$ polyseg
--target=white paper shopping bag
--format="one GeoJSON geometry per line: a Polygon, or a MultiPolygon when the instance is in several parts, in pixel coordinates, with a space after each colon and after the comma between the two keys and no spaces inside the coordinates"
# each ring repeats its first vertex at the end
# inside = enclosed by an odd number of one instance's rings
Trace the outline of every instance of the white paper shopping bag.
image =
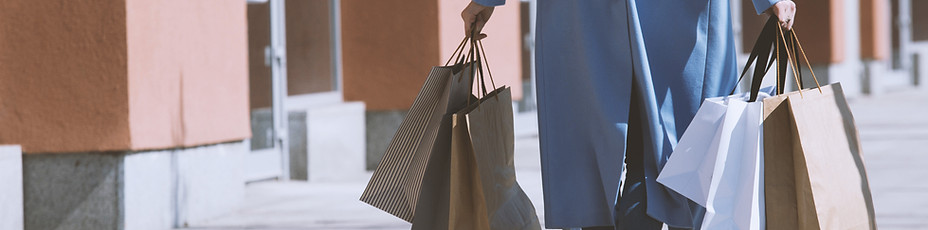
{"type": "MultiPolygon", "coordinates": [[[[705,100],[682,137],[657,180],[660,183],[707,208],[701,229],[764,229],[764,202],[762,168],[762,131],[761,127],[763,106],[761,100],[754,102],[747,102],[749,94],[740,94],[735,96],[711,98],[705,100]]],[[[766,97],[768,93],[760,93],[760,98],[766,97]]],[[[768,88],[762,91],[770,92],[772,88],[768,88]]]]}

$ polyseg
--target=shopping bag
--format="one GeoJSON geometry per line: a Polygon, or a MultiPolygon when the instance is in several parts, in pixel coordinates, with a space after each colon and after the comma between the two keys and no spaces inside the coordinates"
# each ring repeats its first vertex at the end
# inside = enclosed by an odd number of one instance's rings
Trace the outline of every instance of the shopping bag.
{"type": "Polygon", "coordinates": [[[452,133],[452,154],[450,218],[450,229],[469,230],[473,229],[518,230],[541,229],[533,204],[518,184],[516,180],[514,161],[513,110],[510,89],[504,86],[489,93],[472,106],[454,114],[452,133]]]}
{"type": "Polygon", "coordinates": [[[861,149],[856,126],[839,82],[821,87],[812,71],[812,76],[816,85],[814,89],[803,89],[799,56],[805,59],[806,66],[810,66],[795,31],[783,31],[775,22],[775,18],[771,17],[761,34],[775,34],[773,41],[759,39],[748,62],[758,57],[751,94],[756,96],[756,89],[771,63],[777,60],[777,95],[763,99],[763,114],[764,182],[766,225],[767,229],[876,229],[875,218],[870,190],[861,153],[861,149]],[[791,64],[799,91],[784,93],[787,63],[791,64]],[[761,63],[768,63],[761,69],[761,63]],[[769,55],[770,62],[765,61],[769,55]]]}
{"type": "Polygon", "coordinates": [[[772,63],[780,56],[771,56],[771,47],[774,43],[776,32],[773,28],[777,26],[775,19],[770,19],[765,25],[750,54],[741,75],[742,79],[752,64],[756,64],[749,92],[731,96],[705,99],[656,180],[707,209],[700,225],[700,229],[763,229],[765,220],[765,206],[763,184],[763,159],[761,114],[763,110],[763,102],[756,99],[763,99],[781,88],[768,87],[761,90],[761,81],[772,63]]]}
{"type": "MultiPolygon", "coordinates": [[[[747,102],[750,94],[745,93],[726,97],[708,98],[703,102],[658,178],[658,182],[706,208],[706,212],[700,229],[762,229],[764,225],[762,161],[763,151],[761,147],[761,119],[763,108],[762,102],[747,102]]],[[[772,86],[762,90],[760,98],[767,97],[772,91],[772,86]]]]}
{"type": "Polygon", "coordinates": [[[412,222],[412,229],[541,229],[531,201],[516,183],[513,161],[514,144],[512,100],[509,87],[496,87],[487,68],[493,90],[488,92],[484,74],[485,55],[480,41],[471,40],[471,51],[467,54],[473,64],[470,78],[477,82],[481,98],[474,97],[474,87],[468,89],[466,107],[444,117],[443,120],[449,120],[452,125],[447,129],[443,126],[439,131],[440,135],[450,135],[447,146],[450,154],[432,155],[434,160],[428,163],[423,183],[430,185],[422,187],[412,222]]]}
{"type": "Polygon", "coordinates": [[[486,202],[484,202],[483,186],[476,160],[473,144],[468,130],[466,117],[456,114],[452,118],[452,139],[450,187],[450,193],[454,193],[449,202],[449,229],[461,229],[472,230],[487,229],[489,225],[489,217],[486,202]]]}
{"type": "MultiPolygon", "coordinates": [[[[360,200],[407,221],[412,222],[423,188],[436,189],[447,188],[447,171],[450,149],[451,114],[463,108],[466,104],[473,80],[473,62],[465,62],[466,59],[461,59],[453,65],[433,67],[416,98],[387,148],[381,161],[372,176],[360,200]],[[426,176],[427,168],[437,168],[432,175],[426,176]]],[[[463,40],[456,53],[463,52],[463,40]]],[[[441,192],[425,192],[429,195],[444,194],[441,192]]]]}
{"type": "Polygon", "coordinates": [[[820,88],[795,92],[764,99],[764,139],[766,177],[765,182],[767,198],[767,225],[769,229],[876,229],[871,193],[867,179],[856,126],[839,82],[820,88]]]}

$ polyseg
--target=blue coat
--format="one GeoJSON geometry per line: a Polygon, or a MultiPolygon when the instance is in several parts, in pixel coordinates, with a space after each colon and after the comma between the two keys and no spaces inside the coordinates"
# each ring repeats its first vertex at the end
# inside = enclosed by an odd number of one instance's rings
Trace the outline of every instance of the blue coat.
{"type": "MultiPolygon", "coordinates": [[[[546,228],[559,228],[613,225],[613,208],[616,202],[627,137],[631,135],[642,135],[644,140],[647,211],[650,216],[671,226],[692,227],[693,218],[686,198],[656,183],[655,179],[704,98],[725,95],[734,85],[737,77],[736,62],[729,0],[538,0],[536,30],[536,80],[546,228]],[[640,113],[647,123],[642,133],[627,133],[629,112],[640,113]],[[634,110],[629,108],[634,79],[643,109],[634,110]]],[[[780,0],[753,0],[758,14],[780,0]]],[[[501,5],[504,0],[474,0],[482,5],[501,5]]]]}

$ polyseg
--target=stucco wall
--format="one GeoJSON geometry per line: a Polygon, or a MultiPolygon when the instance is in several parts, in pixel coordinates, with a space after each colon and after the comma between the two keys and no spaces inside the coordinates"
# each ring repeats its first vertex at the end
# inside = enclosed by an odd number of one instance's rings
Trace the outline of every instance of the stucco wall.
{"type": "Polygon", "coordinates": [[[348,101],[364,101],[368,110],[383,110],[408,109],[427,76],[432,66],[436,65],[439,59],[438,0],[380,0],[376,1],[345,1],[341,2],[344,99],[348,101]]]}
{"type": "Polygon", "coordinates": [[[131,124],[132,149],[149,149],[199,145],[244,139],[250,136],[248,99],[248,65],[246,4],[242,1],[132,0],[126,0],[126,17],[128,44],[129,120],[131,124]]]}
{"type": "Polygon", "coordinates": [[[130,144],[128,93],[127,79],[126,7],[123,0],[33,1],[26,0],[0,0],[0,144],[20,144],[26,153],[72,151],[111,150],[128,149],[130,144]]]}
{"type": "Polygon", "coordinates": [[[66,0],[46,1],[0,0],[0,128],[0,143],[21,144],[25,153],[62,152],[70,153],[181,147],[240,140],[249,136],[245,3],[236,1],[128,0],[66,0]]]}

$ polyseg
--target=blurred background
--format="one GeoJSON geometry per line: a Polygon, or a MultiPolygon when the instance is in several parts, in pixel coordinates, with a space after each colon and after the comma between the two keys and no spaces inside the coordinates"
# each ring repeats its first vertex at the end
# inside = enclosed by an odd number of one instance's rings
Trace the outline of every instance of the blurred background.
{"type": "MultiPolygon", "coordinates": [[[[7,0],[0,2],[0,145],[0,230],[91,229],[408,229],[410,225],[357,200],[432,66],[443,65],[464,36],[460,12],[469,0],[229,0],[195,1],[173,0],[7,0]]],[[[928,133],[928,72],[928,13],[928,0],[797,0],[796,28],[812,68],[821,83],[841,82],[857,119],[880,228],[886,229],[928,229],[928,133]]],[[[509,0],[505,6],[497,7],[486,29],[486,50],[497,84],[511,85],[516,112],[516,164],[519,181],[543,219],[533,76],[534,1],[509,0]]],[[[740,69],[767,16],[756,15],[750,1],[732,0],[740,69]]]]}

